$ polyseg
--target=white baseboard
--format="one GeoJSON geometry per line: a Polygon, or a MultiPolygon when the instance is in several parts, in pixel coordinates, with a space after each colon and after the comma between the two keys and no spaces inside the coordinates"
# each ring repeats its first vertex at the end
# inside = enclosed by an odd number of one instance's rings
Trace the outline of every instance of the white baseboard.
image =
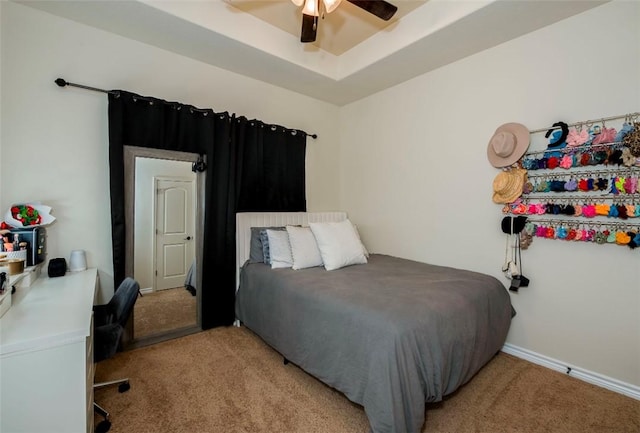
{"type": "Polygon", "coordinates": [[[576,378],[592,384],[627,396],[640,401],[640,387],[630,384],[593,372],[575,367],[570,366],[563,362],[511,344],[506,343],[501,350],[506,353],[544,367],[564,373],[576,378]]]}
{"type": "Polygon", "coordinates": [[[147,287],[149,288],[144,288],[140,289],[140,291],[142,294],[142,295],[154,292],[152,287],[147,287]]]}

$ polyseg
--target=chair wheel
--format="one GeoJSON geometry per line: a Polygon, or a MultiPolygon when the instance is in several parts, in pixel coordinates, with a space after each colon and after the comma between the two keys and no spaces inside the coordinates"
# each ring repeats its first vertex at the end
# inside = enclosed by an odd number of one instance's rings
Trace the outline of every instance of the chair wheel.
{"type": "Polygon", "coordinates": [[[99,422],[95,429],[95,433],[105,433],[109,431],[111,426],[111,422],[107,420],[106,420],[99,422]]]}
{"type": "Polygon", "coordinates": [[[129,390],[130,389],[130,385],[127,381],[127,383],[120,384],[118,387],[118,391],[121,393],[123,393],[129,390]]]}

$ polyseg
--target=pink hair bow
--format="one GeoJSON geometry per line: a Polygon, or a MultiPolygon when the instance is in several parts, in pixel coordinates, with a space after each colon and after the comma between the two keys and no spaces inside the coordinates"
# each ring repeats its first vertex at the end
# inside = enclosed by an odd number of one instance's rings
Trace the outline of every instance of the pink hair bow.
{"type": "Polygon", "coordinates": [[[587,142],[589,138],[589,135],[586,129],[579,132],[575,129],[571,129],[567,135],[566,142],[567,146],[572,147],[576,147],[581,145],[587,142]]]}
{"type": "Polygon", "coordinates": [[[617,133],[615,128],[609,128],[603,127],[601,133],[597,135],[592,142],[592,144],[601,144],[610,143],[614,142],[617,133]]]}

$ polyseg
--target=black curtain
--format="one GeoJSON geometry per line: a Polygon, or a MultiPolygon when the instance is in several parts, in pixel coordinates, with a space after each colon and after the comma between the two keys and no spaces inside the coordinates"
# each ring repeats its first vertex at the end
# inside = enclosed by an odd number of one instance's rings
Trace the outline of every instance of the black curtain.
{"type": "Polygon", "coordinates": [[[138,95],[124,91],[111,91],[109,95],[109,147],[114,283],[116,288],[125,277],[125,228],[124,189],[124,145],[189,152],[206,155],[208,164],[206,177],[202,280],[201,294],[202,310],[202,325],[204,329],[232,324],[235,317],[235,213],[243,211],[306,211],[305,184],[305,165],[306,133],[225,113],[215,113],[209,109],[201,109],[188,105],[138,95]]]}

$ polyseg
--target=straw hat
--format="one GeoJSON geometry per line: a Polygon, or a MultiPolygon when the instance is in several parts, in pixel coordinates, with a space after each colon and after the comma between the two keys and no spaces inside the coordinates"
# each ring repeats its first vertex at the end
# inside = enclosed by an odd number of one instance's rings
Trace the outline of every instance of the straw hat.
{"type": "Polygon", "coordinates": [[[530,135],[528,129],[523,125],[519,123],[506,123],[498,128],[490,140],[487,151],[488,161],[495,167],[500,168],[510,166],[519,160],[525,153],[530,143],[530,135]]]}
{"type": "Polygon", "coordinates": [[[496,203],[512,203],[523,194],[523,187],[527,179],[527,171],[523,169],[515,168],[507,171],[501,171],[495,178],[493,182],[493,201],[496,203]]]}

